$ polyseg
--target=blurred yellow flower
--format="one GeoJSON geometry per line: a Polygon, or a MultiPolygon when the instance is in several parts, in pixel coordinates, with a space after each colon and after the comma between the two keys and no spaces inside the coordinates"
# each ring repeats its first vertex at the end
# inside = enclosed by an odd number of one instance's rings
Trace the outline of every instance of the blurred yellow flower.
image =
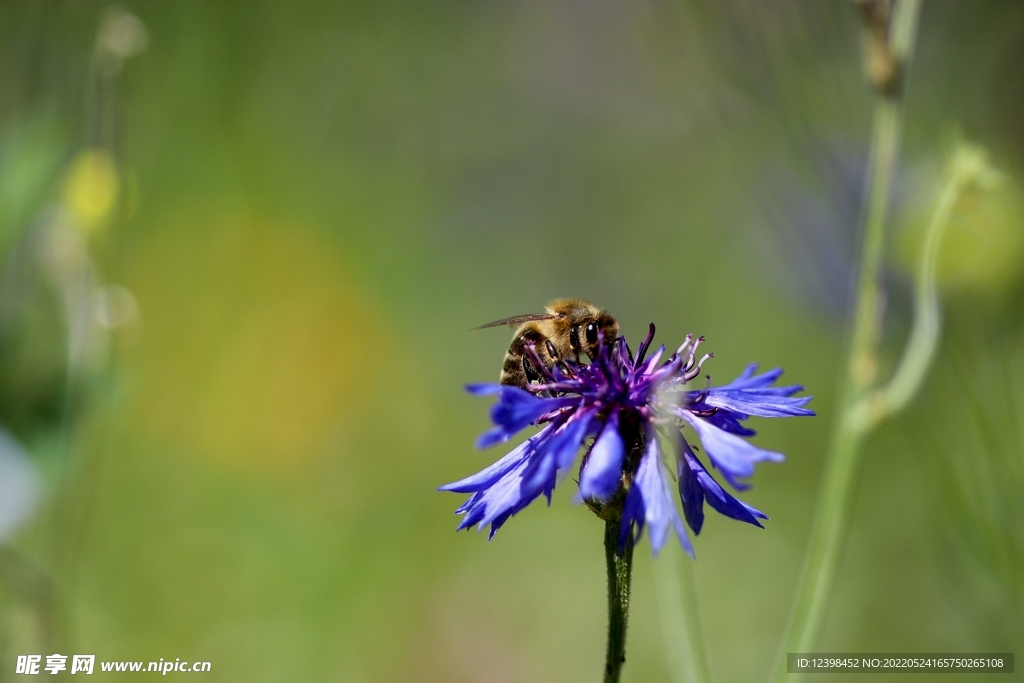
{"type": "MultiPolygon", "coordinates": [[[[1007,179],[993,186],[981,186],[975,184],[964,191],[954,206],[939,249],[936,274],[939,286],[948,291],[965,291],[997,293],[1012,287],[1024,274],[1024,191],[1018,181],[1007,179]]],[[[914,272],[923,247],[927,212],[925,202],[919,214],[908,216],[908,228],[899,236],[896,246],[898,263],[909,272],[914,272]]]]}
{"type": "MultiPolygon", "coordinates": [[[[324,451],[342,428],[366,417],[359,405],[373,395],[383,359],[395,345],[373,307],[355,290],[341,250],[320,232],[305,227],[276,225],[265,221],[227,216],[221,219],[183,218],[155,236],[138,255],[130,279],[146,319],[145,339],[132,357],[131,371],[138,384],[139,425],[163,441],[234,467],[272,472],[309,462],[324,451]]],[[[397,384],[402,377],[386,377],[397,384]]]]}
{"type": "Polygon", "coordinates": [[[104,149],[88,149],[79,153],[70,164],[65,181],[63,201],[65,207],[73,216],[78,224],[85,232],[90,233],[105,225],[116,204],[120,190],[120,181],[116,165],[111,154],[104,149]]]}

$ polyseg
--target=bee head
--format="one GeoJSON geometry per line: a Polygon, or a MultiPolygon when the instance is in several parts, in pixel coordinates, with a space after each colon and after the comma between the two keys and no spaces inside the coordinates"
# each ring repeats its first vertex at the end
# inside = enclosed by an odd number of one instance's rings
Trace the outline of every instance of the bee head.
{"type": "Polygon", "coordinates": [[[555,316],[551,323],[553,338],[560,351],[578,358],[580,354],[586,354],[592,361],[603,338],[604,343],[609,343],[618,337],[618,324],[614,317],[605,310],[582,299],[561,299],[551,302],[546,308],[550,315],[555,316]]]}
{"type": "Polygon", "coordinates": [[[613,342],[618,336],[618,324],[614,317],[603,310],[599,310],[595,314],[580,322],[576,329],[581,349],[591,359],[595,358],[599,344],[613,342]]]}

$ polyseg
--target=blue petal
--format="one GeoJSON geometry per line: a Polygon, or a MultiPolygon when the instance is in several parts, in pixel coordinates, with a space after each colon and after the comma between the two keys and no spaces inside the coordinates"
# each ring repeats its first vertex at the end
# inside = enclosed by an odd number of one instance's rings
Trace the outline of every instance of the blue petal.
{"type": "Polygon", "coordinates": [[[711,507],[723,515],[761,527],[756,518],[768,519],[765,514],[737,499],[723,489],[706,470],[690,449],[686,448],[683,453],[683,461],[679,462],[680,472],[680,482],[682,482],[684,470],[688,472],[687,478],[697,485],[703,492],[703,496],[711,507]]]}
{"type": "Polygon", "coordinates": [[[703,419],[695,416],[684,410],[679,413],[697,432],[713,464],[721,470],[727,481],[737,488],[745,488],[736,481],[736,477],[748,477],[753,474],[755,463],[767,460],[774,461],[784,461],[784,456],[780,453],[757,448],[740,437],[722,430],[703,419]]]}
{"type": "Polygon", "coordinates": [[[510,517],[525,507],[542,493],[546,495],[550,505],[553,490],[557,482],[559,473],[563,473],[571,465],[582,442],[588,436],[592,418],[592,411],[580,411],[569,417],[565,424],[553,423],[551,435],[538,443],[533,456],[516,473],[519,486],[519,494],[518,501],[502,509],[489,510],[483,522],[492,521],[491,536],[510,517]]]}
{"type": "Polygon", "coordinates": [[[779,368],[754,376],[758,364],[754,363],[748,366],[740,376],[727,385],[711,388],[705,392],[699,391],[686,392],[686,398],[691,402],[691,406],[710,406],[732,411],[737,419],[742,420],[751,415],[766,417],[813,416],[814,412],[803,407],[812,397],[791,397],[796,393],[803,390],[803,386],[797,385],[778,387],[771,386],[781,375],[783,371],[779,368]]]}
{"type": "Polygon", "coordinates": [[[624,446],[619,430],[619,422],[618,411],[612,411],[600,435],[590,450],[586,465],[581,474],[579,492],[580,498],[594,498],[607,501],[621,486],[624,446]]]}
{"type": "Polygon", "coordinates": [[[530,495],[524,495],[521,476],[529,461],[523,461],[488,489],[480,494],[480,498],[468,512],[459,527],[461,529],[476,525],[481,528],[502,516],[506,518],[515,512],[523,508],[539,495],[539,490],[530,495]]]}
{"type": "Polygon", "coordinates": [[[635,524],[636,530],[634,544],[639,542],[643,532],[645,513],[643,497],[639,487],[634,485],[630,489],[627,494],[623,509],[619,535],[619,553],[623,552],[627,540],[635,524]]]}
{"type": "Polygon", "coordinates": [[[650,530],[650,538],[653,554],[656,556],[667,539],[670,528],[674,531],[685,550],[692,556],[693,549],[687,536],[664,474],[656,429],[647,429],[646,447],[633,483],[643,497],[644,520],[650,530]]]}
{"type": "Polygon", "coordinates": [[[515,431],[524,427],[545,412],[547,401],[523,389],[512,386],[502,387],[499,393],[499,401],[492,407],[491,416],[494,424],[504,426],[515,431]]]}
{"type": "MultiPolygon", "coordinates": [[[[473,509],[478,503],[483,496],[483,492],[477,492],[455,510],[455,514],[463,514],[473,509]]],[[[460,524],[460,529],[463,528],[460,524]]]]}
{"type": "Polygon", "coordinates": [[[759,366],[757,362],[749,364],[739,376],[727,385],[723,385],[720,389],[744,389],[768,387],[776,381],[783,373],[782,368],[776,368],[754,377],[754,374],[759,366]]]}
{"type": "Polygon", "coordinates": [[[478,530],[491,523],[490,537],[492,537],[499,527],[510,517],[523,509],[540,495],[542,488],[528,489],[523,486],[523,474],[531,459],[524,459],[486,490],[476,493],[455,512],[466,514],[458,527],[458,531],[476,525],[478,530]]]}
{"type": "MultiPolygon", "coordinates": [[[[485,448],[499,442],[507,441],[510,437],[545,414],[558,408],[579,403],[577,398],[541,398],[529,392],[513,386],[499,386],[499,400],[491,410],[492,421],[496,426],[481,436],[477,442],[478,448],[485,448]]],[[[486,393],[494,393],[491,389],[494,385],[473,385],[477,387],[486,387],[486,393]]]]}
{"type": "Polygon", "coordinates": [[[703,402],[708,405],[747,415],[766,417],[810,416],[816,414],[812,411],[802,407],[811,400],[812,396],[796,397],[790,397],[754,391],[726,391],[711,389],[703,402]]]}
{"type": "Polygon", "coordinates": [[[507,519],[526,507],[542,493],[550,493],[555,484],[554,467],[544,463],[554,463],[552,443],[560,429],[565,426],[565,419],[551,423],[526,442],[486,470],[466,479],[443,488],[447,490],[467,491],[482,487],[455,511],[465,516],[458,527],[459,531],[476,525],[480,529],[491,523],[490,538],[507,519]],[[542,476],[536,476],[538,465],[547,473],[542,476]]]}
{"type": "Polygon", "coordinates": [[[678,489],[686,521],[695,534],[700,533],[704,519],[703,505],[704,501],[704,490],[690,467],[688,467],[684,458],[686,454],[691,452],[690,447],[681,433],[677,431],[673,436],[677,449],[678,489]]]}
{"type": "Polygon", "coordinates": [[[527,489],[548,490],[553,489],[557,473],[566,471],[571,465],[583,441],[589,434],[592,415],[591,411],[578,411],[552,433],[551,437],[538,444],[536,457],[532,459],[530,466],[523,474],[523,486],[527,489]]]}
{"type": "Polygon", "coordinates": [[[552,446],[554,451],[557,447],[556,458],[558,471],[563,473],[570,468],[580,447],[587,438],[592,435],[593,429],[600,425],[594,418],[594,411],[590,409],[582,409],[577,411],[570,417],[562,438],[558,444],[552,446]]]}
{"type": "Polygon", "coordinates": [[[544,429],[511,451],[495,463],[477,473],[458,481],[441,486],[437,490],[464,493],[480,491],[490,486],[523,460],[531,455],[537,443],[546,438],[553,429],[552,425],[547,425],[544,429]]]}
{"type": "Polygon", "coordinates": [[[478,383],[476,384],[470,384],[465,386],[466,391],[474,395],[481,396],[499,394],[504,385],[492,383],[478,383]]]}

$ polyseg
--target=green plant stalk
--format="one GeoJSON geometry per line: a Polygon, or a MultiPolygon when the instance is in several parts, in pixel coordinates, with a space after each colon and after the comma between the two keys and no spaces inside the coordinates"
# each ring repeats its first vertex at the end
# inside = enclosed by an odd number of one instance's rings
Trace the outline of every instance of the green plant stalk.
{"type": "Polygon", "coordinates": [[[786,674],[786,652],[812,652],[831,588],[840,551],[845,541],[860,450],[867,432],[849,417],[874,379],[882,307],[879,273],[884,236],[884,222],[899,139],[900,108],[897,102],[887,99],[880,102],[876,110],[871,172],[870,195],[858,287],[857,305],[837,418],[830,444],[807,557],[787,637],[776,668],[776,680],[783,680],[786,674]]]}
{"type": "Polygon", "coordinates": [[[633,534],[629,533],[621,553],[619,551],[619,536],[620,520],[607,520],[605,524],[605,534],[604,539],[608,580],[608,637],[604,683],[618,683],[625,660],[625,649],[630,591],[631,574],[634,544],[633,534]]]}
{"type": "Polygon", "coordinates": [[[689,557],[681,557],[682,550],[673,543],[667,543],[654,564],[655,586],[671,683],[710,683],[712,678],[703,640],[694,577],[694,564],[689,557]]]}
{"type": "MultiPolygon", "coordinates": [[[[837,418],[826,459],[822,490],[818,502],[808,550],[788,628],[772,675],[776,682],[787,678],[787,652],[813,652],[834,581],[839,556],[847,537],[860,451],[869,429],[868,423],[854,419],[854,413],[876,378],[883,305],[879,274],[885,240],[885,224],[893,178],[899,149],[902,107],[897,94],[876,94],[869,172],[868,199],[856,294],[856,306],[841,387],[837,418]]],[[[912,47],[920,5],[919,0],[905,0],[898,4],[892,27],[892,52],[902,70],[912,47]]]]}

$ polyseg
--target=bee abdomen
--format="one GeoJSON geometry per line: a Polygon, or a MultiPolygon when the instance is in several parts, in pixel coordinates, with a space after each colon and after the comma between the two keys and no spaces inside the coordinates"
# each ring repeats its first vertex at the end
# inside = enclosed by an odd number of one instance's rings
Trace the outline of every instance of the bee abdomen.
{"type": "Polygon", "coordinates": [[[501,384],[525,388],[530,382],[539,380],[540,375],[527,353],[527,345],[531,344],[536,348],[538,344],[544,341],[544,337],[539,331],[527,326],[523,326],[515,337],[505,355],[500,380],[501,384]]]}

